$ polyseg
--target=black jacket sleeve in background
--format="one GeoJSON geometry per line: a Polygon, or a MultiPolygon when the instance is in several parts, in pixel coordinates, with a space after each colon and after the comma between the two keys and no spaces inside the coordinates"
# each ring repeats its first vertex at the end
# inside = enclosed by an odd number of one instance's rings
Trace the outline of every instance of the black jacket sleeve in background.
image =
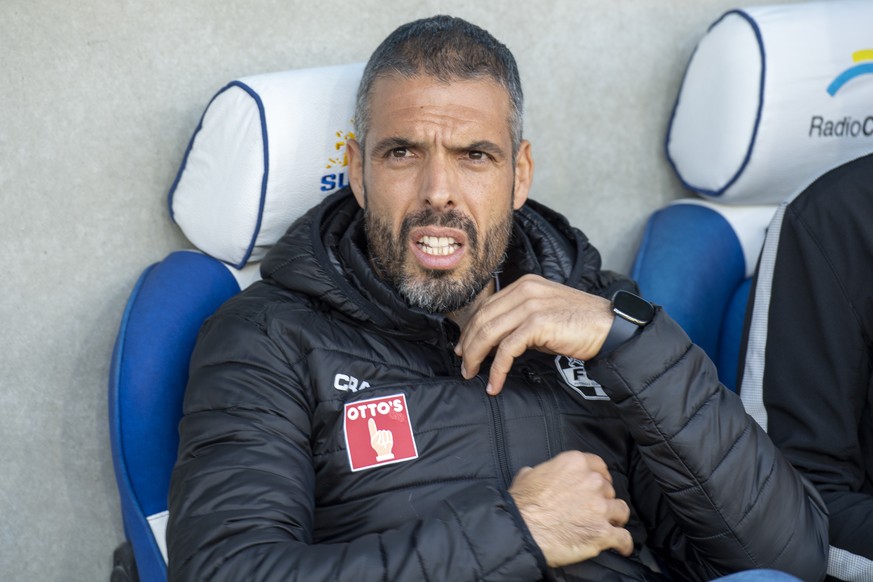
{"type": "Polygon", "coordinates": [[[757,297],[753,309],[769,308],[763,379],[763,397],[768,419],[767,431],[785,455],[818,488],[830,512],[830,544],[853,554],[873,559],[873,414],[871,409],[873,346],[871,335],[873,310],[873,155],[856,164],[845,166],[819,180],[786,208],[778,243],[770,298],[757,297]]]}

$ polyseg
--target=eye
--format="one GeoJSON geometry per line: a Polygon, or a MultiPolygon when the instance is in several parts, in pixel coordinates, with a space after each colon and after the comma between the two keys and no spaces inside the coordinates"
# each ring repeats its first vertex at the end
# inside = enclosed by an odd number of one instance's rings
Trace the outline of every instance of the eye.
{"type": "Polygon", "coordinates": [[[388,151],[389,156],[395,158],[403,158],[407,156],[409,152],[407,148],[403,147],[397,147],[392,149],[388,151]]]}
{"type": "Polygon", "coordinates": [[[464,159],[473,164],[480,165],[495,161],[495,157],[491,154],[485,151],[479,150],[469,150],[465,152],[464,159]]]}

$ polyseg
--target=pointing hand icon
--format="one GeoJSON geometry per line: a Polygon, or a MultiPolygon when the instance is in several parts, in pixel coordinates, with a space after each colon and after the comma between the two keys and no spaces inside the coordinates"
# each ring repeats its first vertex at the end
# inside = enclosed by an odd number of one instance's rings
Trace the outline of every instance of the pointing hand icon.
{"type": "Polygon", "coordinates": [[[370,417],[368,424],[371,446],[377,454],[376,461],[379,462],[393,459],[394,455],[392,451],[393,447],[393,436],[391,430],[378,430],[374,419],[370,417]]]}

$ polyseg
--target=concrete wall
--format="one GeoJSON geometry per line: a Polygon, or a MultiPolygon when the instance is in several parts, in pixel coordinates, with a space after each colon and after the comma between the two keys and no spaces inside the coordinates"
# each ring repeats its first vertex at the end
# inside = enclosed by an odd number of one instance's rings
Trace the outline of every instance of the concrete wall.
{"type": "Polygon", "coordinates": [[[663,146],[665,128],[682,73],[695,44],[710,23],[733,4],[733,0],[513,0],[470,2],[454,0],[417,2],[265,0],[250,1],[4,0],[0,12],[0,252],[4,269],[0,289],[0,580],[107,580],[112,550],[123,538],[108,441],[106,390],[109,356],[124,303],[141,270],[172,250],[189,246],[167,215],[164,200],[189,138],[209,97],[229,80],[254,73],[365,60],[379,41],[401,22],[435,13],[461,15],[487,28],[516,52],[527,93],[527,136],[533,143],[537,167],[533,196],[567,213],[602,250],[606,267],[628,271],[646,214],[670,200],[685,195],[665,161],[663,146]]]}

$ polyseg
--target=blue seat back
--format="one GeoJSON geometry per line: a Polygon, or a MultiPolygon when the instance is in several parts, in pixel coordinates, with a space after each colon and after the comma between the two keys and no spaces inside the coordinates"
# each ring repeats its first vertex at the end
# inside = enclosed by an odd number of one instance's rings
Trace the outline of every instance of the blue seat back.
{"type": "Polygon", "coordinates": [[[198,331],[203,321],[227,299],[239,291],[239,284],[226,266],[216,260],[196,252],[180,251],[147,268],[140,277],[131,294],[122,318],[110,368],[109,393],[110,434],[116,479],[120,495],[125,534],[133,547],[141,580],[160,580],[166,577],[165,552],[161,527],[165,527],[168,488],[178,446],[178,425],[188,373],[188,364],[198,331]],[[155,528],[161,533],[157,538],[155,528]]]}
{"type": "Polygon", "coordinates": [[[647,222],[631,273],[646,298],[660,305],[679,323],[694,342],[703,348],[717,366],[720,380],[733,391],[736,386],[738,353],[744,317],[752,276],[768,223],[775,209],[771,206],[727,207],[701,201],[686,200],[666,206],[653,214],[647,222]]]}

